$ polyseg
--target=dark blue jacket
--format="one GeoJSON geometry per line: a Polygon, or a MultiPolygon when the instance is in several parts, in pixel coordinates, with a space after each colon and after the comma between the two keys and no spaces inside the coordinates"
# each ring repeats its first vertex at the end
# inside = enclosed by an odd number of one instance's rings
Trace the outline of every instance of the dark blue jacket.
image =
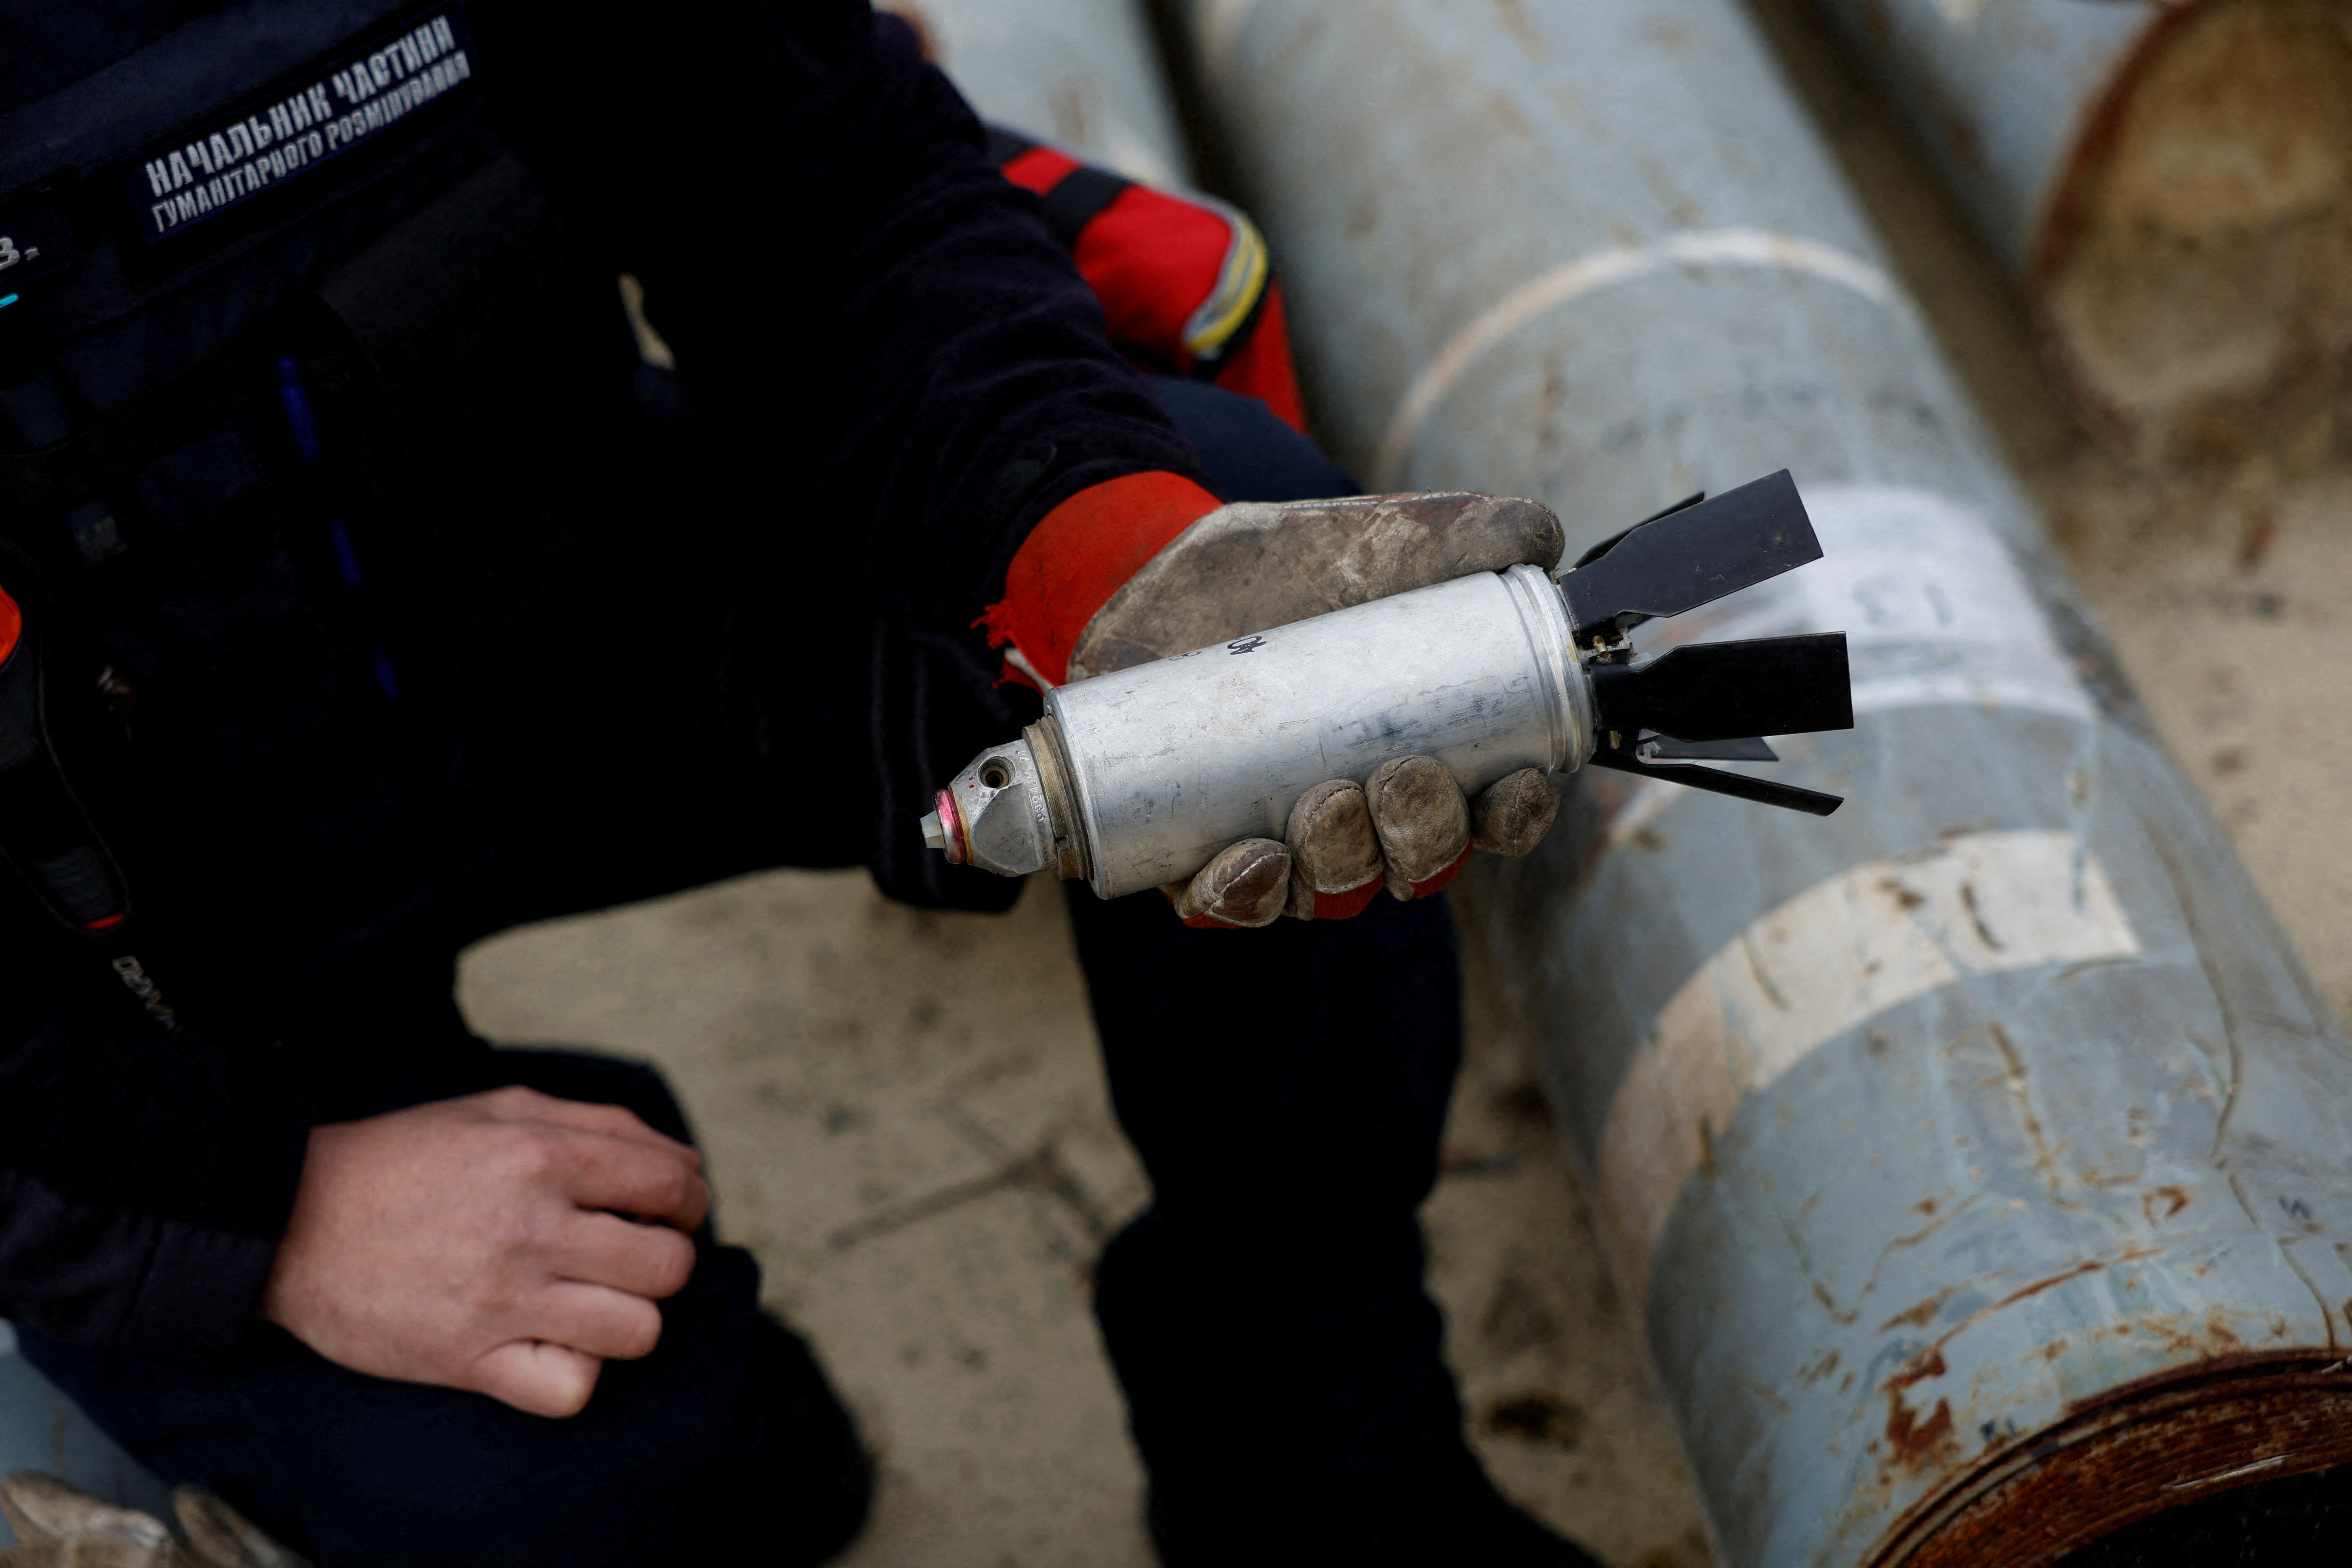
{"type": "MultiPolygon", "coordinates": [[[[37,453],[0,458],[0,582],[25,600],[74,687],[102,671],[110,696],[58,726],[179,983],[190,1026],[160,1031],[12,886],[0,884],[0,1313],[78,1342],[193,1352],[224,1345],[253,1318],[291,1201],[308,1129],[405,1048],[398,1016],[371,985],[446,993],[453,944],[525,908],[483,892],[516,881],[514,835],[542,813],[518,784],[555,712],[575,715],[613,669],[710,638],[712,669],[756,666],[774,677],[713,722],[763,756],[822,742],[848,826],[814,851],[780,837],[775,857],[867,862],[887,892],[919,902],[1001,906],[1013,885],[950,879],[913,833],[925,788],[1019,719],[971,624],[1037,517],[1090,482],[1194,461],[1134,374],[1106,344],[1096,303],[1022,193],[998,177],[975,120],[899,26],[853,0],[583,7],[528,0],[392,7],[380,0],[134,1],[101,6],[0,1],[0,223],[61,225],[77,259],[21,287],[83,432],[82,468],[37,453]],[[649,317],[677,353],[675,386],[638,366],[614,303],[619,272],[643,279],[649,317]],[[446,16],[465,46],[465,70],[425,74],[397,39],[446,16]],[[304,95],[342,128],[334,146],[278,110],[304,95]],[[390,46],[373,89],[333,75],[390,46]],[[344,89],[402,110],[369,121],[344,89]]],[[[622,703],[609,742],[656,774],[622,703]]],[[[586,880],[556,905],[626,894],[586,880]]]]}

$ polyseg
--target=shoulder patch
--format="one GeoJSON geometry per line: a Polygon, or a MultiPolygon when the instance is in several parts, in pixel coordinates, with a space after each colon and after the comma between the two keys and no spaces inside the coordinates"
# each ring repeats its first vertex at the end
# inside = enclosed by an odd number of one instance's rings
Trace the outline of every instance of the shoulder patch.
{"type": "Polygon", "coordinates": [[[468,89],[475,78],[470,38],[461,8],[452,5],[395,32],[330,55],[284,85],[134,155],[121,170],[142,235],[151,245],[173,237],[317,169],[328,162],[407,123],[425,106],[468,89]]]}

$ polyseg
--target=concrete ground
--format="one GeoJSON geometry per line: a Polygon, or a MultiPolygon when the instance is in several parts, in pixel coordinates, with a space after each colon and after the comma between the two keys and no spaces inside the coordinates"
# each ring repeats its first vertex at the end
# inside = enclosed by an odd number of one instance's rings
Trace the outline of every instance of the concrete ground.
{"type": "MultiPolygon", "coordinates": [[[[783,872],[492,939],[467,957],[460,993],[478,1027],[502,1041],[586,1044],[658,1060],[675,1078],[712,1156],[724,1232],[760,1256],[771,1301],[815,1335],[881,1456],[883,1482],[873,1528],[846,1561],[862,1568],[1144,1568],[1139,1473],[1086,1309],[1089,1258],[1146,1188],[1109,1116],[1059,896],[1038,885],[1003,919],[918,913],[883,903],[858,873],[783,872]]],[[[2231,473],[2158,477],[2127,471],[2099,452],[2042,377],[2019,303],[1881,108],[1835,55],[1803,0],[1755,0],[1757,12],[2013,461],[2037,495],[2168,740],[2208,795],[2338,1013],[2352,1012],[2352,873],[2344,852],[2352,801],[2352,463],[2264,458],[2231,473]]],[[[1664,1408],[1592,1245],[1576,1191],[1508,1024],[1482,1005],[1474,972],[1470,1060],[1448,1131],[1445,1173],[1426,1214],[1435,1277],[1476,1440],[1503,1487],[1623,1568],[1704,1568],[1712,1556],[1664,1408]]]]}
{"type": "MultiPolygon", "coordinates": [[[[882,1458],[883,1487],[873,1528],[847,1562],[877,1568],[1146,1568],[1139,1472],[1087,1309],[1089,1261],[1111,1228],[1145,1199],[1143,1176],[1111,1122],[1060,892],[1039,881],[1004,918],[918,912],[885,903],[857,872],[779,872],[606,914],[507,932],[467,955],[459,994],[478,1028],[505,1042],[577,1043],[659,1060],[679,1086],[711,1158],[722,1232],[760,1257],[771,1302],[816,1338],[882,1458]]],[[[1663,1408],[1601,1270],[1542,1106],[1503,1032],[1484,1026],[1449,1129],[1446,1173],[1427,1214],[1433,1255],[1477,1436],[1504,1484],[1629,1568],[1700,1568],[1706,1550],[1663,1408]]]]}

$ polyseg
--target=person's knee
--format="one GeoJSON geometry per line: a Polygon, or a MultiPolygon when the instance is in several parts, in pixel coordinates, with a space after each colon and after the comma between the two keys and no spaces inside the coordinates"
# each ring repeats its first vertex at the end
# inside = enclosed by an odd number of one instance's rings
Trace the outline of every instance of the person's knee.
{"type": "Polygon", "coordinates": [[[650,1064],[626,1058],[561,1048],[500,1047],[487,1054],[478,1069],[483,1079],[483,1087],[520,1085],[560,1099],[622,1106],[664,1135],[689,1143],[694,1142],[685,1113],[661,1072],[650,1064]]]}
{"type": "Polygon", "coordinates": [[[754,1509],[740,1494],[767,1427],[751,1364],[759,1271],[740,1250],[705,1246],[693,1280],[665,1305],[663,1340],[643,1361],[606,1363],[588,1408],[566,1420],[532,1416],[477,1394],[366,1376],[330,1363],[278,1330],[259,1326],[229,1357],[202,1363],[173,1363],[27,1341],[26,1351],[100,1426],[168,1483],[206,1486],[295,1550],[338,1568],[618,1568],[707,1561],[708,1531],[730,1502],[754,1509]]]}
{"type": "Polygon", "coordinates": [[[1356,494],[1358,484],[1306,437],[1282,422],[1261,401],[1202,382],[1166,376],[1147,377],[1155,397],[1201,457],[1213,488],[1225,500],[1286,501],[1356,494]]]}

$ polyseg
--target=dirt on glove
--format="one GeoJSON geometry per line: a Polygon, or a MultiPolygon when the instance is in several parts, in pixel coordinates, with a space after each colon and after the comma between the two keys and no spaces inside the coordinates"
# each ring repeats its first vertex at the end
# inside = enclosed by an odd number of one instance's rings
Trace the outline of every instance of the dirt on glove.
{"type": "Polygon", "coordinates": [[[1067,663],[1070,680],[1120,669],[1433,584],[1527,563],[1552,568],[1562,555],[1565,536],[1557,516],[1536,501],[1459,492],[1436,492],[1280,503],[1234,503],[1207,514],[1173,540],[1118,590],[1088,622],[1067,663]]]}
{"type": "Polygon", "coordinates": [[[1388,889],[1397,899],[1409,900],[1415,896],[1412,885],[1429,880],[1458,861],[1470,845],[1470,813],[1460,786],[1441,763],[1423,755],[1391,761],[1374,772],[1365,787],[1368,805],[1386,858],[1388,889]]]}
{"type": "Polygon", "coordinates": [[[1385,866],[1365,791],[1350,780],[1332,780],[1310,789],[1295,804],[1286,820],[1286,836],[1293,858],[1290,913],[1301,919],[1314,919],[1316,895],[1341,895],[1385,877],[1385,866]]]}
{"type": "Polygon", "coordinates": [[[308,1560],[276,1542],[218,1498],[200,1488],[182,1487],[174,1494],[174,1510],[187,1539],[178,1539],[162,1521],[142,1511],[111,1504],[82,1493],[52,1475],[18,1471],[0,1480],[0,1511],[18,1538],[18,1544],[0,1550],[0,1568],[312,1568],[308,1560]]]}
{"type": "Polygon", "coordinates": [[[1529,767],[1506,776],[1479,795],[1473,811],[1472,847],[1479,852],[1519,858],[1531,851],[1551,827],[1559,810],[1559,795],[1544,772],[1529,767]]]}
{"type": "Polygon", "coordinates": [[[1233,926],[1253,928],[1266,925],[1283,913],[1290,897],[1291,858],[1286,847],[1272,839],[1244,839],[1225,848],[1188,882],[1169,885],[1163,889],[1173,900],[1178,916],[1189,922],[1205,917],[1233,926]]]}

